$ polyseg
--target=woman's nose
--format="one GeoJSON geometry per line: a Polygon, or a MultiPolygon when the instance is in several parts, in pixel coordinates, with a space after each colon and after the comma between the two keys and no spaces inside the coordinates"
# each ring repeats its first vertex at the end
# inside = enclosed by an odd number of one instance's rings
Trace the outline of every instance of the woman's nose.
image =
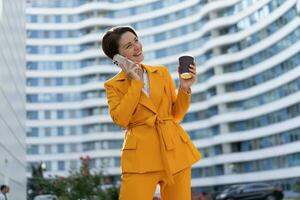
{"type": "Polygon", "coordinates": [[[139,49],[139,45],[135,44],[134,47],[135,50],[138,50],[139,49]]]}

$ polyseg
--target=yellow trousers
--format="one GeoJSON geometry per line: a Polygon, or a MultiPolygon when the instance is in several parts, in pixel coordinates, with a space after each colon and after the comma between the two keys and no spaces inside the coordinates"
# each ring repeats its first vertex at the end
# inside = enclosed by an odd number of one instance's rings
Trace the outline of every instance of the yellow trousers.
{"type": "Polygon", "coordinates": [[[187,168],[173,175],[174,180],[174,184],[172,185],[167,184],[166,180],[167,180],[165,172],[163,171],[144,173],[126,173],[122,174],[121,180],[121,184],[120,195],[119,200],[152,200],[158,183],[160,186],[161,200],[191,200],[191,168],[187,168]]]}

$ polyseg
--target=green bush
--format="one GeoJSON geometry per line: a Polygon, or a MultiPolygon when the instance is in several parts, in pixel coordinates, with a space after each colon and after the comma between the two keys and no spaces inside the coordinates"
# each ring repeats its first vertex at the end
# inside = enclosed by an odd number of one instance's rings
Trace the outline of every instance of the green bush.
{"type": "Polygon", "coordinates": [[[67,177],[58,176],[46,178],[44,178],[43,173],[42,165],[32,169],[32,178],[29,179],[28,184],[28,200],[32,200],[36,195],[41,194],[53,194],[59,197],[59,200],[118,200],[119,192],[118,188],[114,185],[110,185],[104,184],[104,180],[105,176],[100,172],[95,173],[91,174],[88,164],[89,158],[87,157],[85,158],[81,158],[82,162],[82,165],[79,171],[70,171],[70,175],[67,177]]]}

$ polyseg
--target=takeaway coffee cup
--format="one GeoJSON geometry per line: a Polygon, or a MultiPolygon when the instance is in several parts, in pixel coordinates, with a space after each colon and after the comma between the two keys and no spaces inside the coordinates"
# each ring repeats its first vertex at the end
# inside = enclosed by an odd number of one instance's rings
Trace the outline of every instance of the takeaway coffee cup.
{"type": "Polygon", "coordinates": [[[194,62],[194,58],[191,56],[182,56],[180,57],[179,58],[179,69],[180,77],[184,79],[188,79],[192,78],[192,75],[189,71],[189,67],[191,63],[192,65],[194,62]]]}

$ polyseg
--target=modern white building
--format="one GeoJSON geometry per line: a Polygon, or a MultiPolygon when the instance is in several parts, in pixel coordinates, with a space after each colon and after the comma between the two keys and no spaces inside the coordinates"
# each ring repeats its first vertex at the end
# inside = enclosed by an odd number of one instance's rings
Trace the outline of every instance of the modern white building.
{"type": "Polygon", "coordinates": [[[144,45],[146,64],[163,64],[168,67],[177,83],[177,58],[184,53],[196,57],[198,80],[193,87],[192,104],[182,124],[205,157],[192,168],[192,183],[194,192],[217,189],[229,184],[248,182],[270,182],[281,185],[285,190],[293,190],[296,181],[300,174],[300,20],[296,0],[146,0],[142,1],[104,0],[71,0],[67,1],[49,0],[32,0],[28,2],[27,14],[27,150],[29,167],[44,161],[48,174],[67,174],[69,169],[79,168],[80,162],[79,157],[88,155],[92,158],[90,163],[93,168],[102,170],[113,175],[113,181],[118,181],[120,172],[120,149],[122,144],[123,132],[112,123],[108,111],[103,83],[117,73],[118,69],[106,58],[101,50],[100,40],[105,30],[116,25],[130,25],[136,29],[144,45]]]}
{"type": "Polygon", "coordinates": [[[26,199],[26,132],[26,128],[25,124],[26,116],[26,100],[25,81],[26,83],[25,70],[26,61],[25,44],[26,35],[25,22],[25,4],[23,1],[15,0],[0,0],[0,185],[4,184],[10,187],[9,199],[20,200],[26,199]]]}

